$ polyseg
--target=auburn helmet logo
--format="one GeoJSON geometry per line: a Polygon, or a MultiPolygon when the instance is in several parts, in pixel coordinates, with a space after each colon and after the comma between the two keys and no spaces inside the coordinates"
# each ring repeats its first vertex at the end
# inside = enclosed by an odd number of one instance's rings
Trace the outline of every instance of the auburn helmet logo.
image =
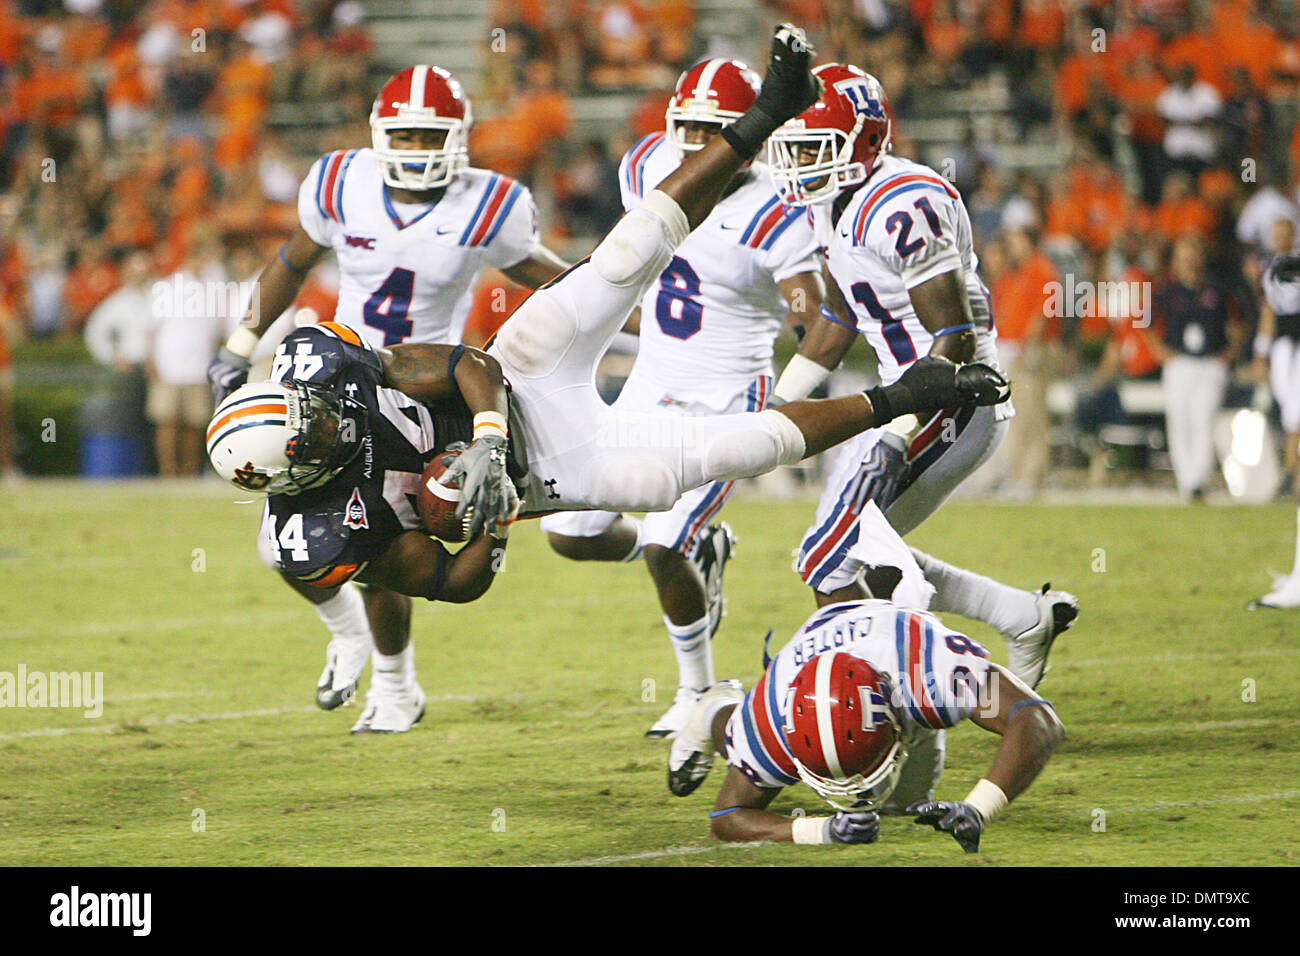
{"type": "Polygon", "coordinates": [[[266,487],[270,481],[270,476],[256,472],[252,461],[247,461],[242,467],[235,469],[232,481],[241,487],[251,490],[260,490],[266,487]]]}

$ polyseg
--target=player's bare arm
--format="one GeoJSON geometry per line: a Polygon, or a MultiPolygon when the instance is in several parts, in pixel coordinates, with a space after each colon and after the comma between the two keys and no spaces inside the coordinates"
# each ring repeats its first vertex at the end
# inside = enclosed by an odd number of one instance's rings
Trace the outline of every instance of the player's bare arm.
{"type": "Polygon", "coordinates": [[[483,533],[453,554],[440,543],[417,531],[406,531],[396,537],[384,553],[369,563],[357,577],[358,581],[378,585],[408,596],[453,603],[467,603],[478,599],[489,589],[501,565],[507,538],[495,528],[493,533],[483,533]]]}
{"type": "Polygon", "coordinates": [[[788,305],[788,321],[791,326],[797,329],[801,328],[806,331],[813,319],[820,317],[820,309],[827,296],[826,284],[820,271],[809,271],[795,274],[779,281],[777,286],[788,305]]]}
{"type": "Polygon", "coordinates": [[[938,275],[910,289],[909,297],[918,318],[926,330],[935,336],[929,354],[944,357],[959,364],[972,361],[975,355],[977,340],[970,303],[961,269],[957,268],[938,275]]]}
{"type": "Polygon", "coordinates": [[[387,383],[415,399],[433,403],[459,395],[474,416],[473,442],[455,458],[441,480],[443,484],[456,484],[463,492],[456,516],[469,516],[471,537],[494,522],[507,525],[513,521],[519,505],[518,492],[507,473],[508,399],[501,367],[496,359],[477,348],[423,344],[406,344],[379,351],[387,383]]]}
{"type": "Polygon", "coordinates": [[[805,331],[797,352],[787,364],[774,388],[774,396],[783,403],[804,398],[821,385],[840,364],[859,335],[853,318],[824,260],[819,278],[823,294],[817,308],[805,317],[803,323],[805,331]]]}
{"type": "Polygon", "coordinates": [[[1064,727],[1050,705],[998,664],[989,667],[990,695],[997,705],[992,715],[977,713],[970,718],[975,724],[1002,737],[991,768],[962,801],[932,801],[907,808],[908,812],[917,814],[915,822],[929,824],[952,835],[967,853],[978,852],[981,832],[1009,802],[1026,790],[1042,770],[1065,735],[1064,727]]]}
{"type": "Polygon", "coordinates": [[[249,310],[209,367],[208,376],[219,399],[246,381],[251,364],[251,356],[261,337],[297,297],[308,274],[329,249],[317,244],[299,225],[261,272],[255,284],[249,310]]]}
{"type": "Polygon", "coordinates": [[[539,245],[530,256],[513,266],[501,271],[512,281],[529,289],[536,289],[555,278],[569,268],[570,264],[545,246],[539,245]]]}

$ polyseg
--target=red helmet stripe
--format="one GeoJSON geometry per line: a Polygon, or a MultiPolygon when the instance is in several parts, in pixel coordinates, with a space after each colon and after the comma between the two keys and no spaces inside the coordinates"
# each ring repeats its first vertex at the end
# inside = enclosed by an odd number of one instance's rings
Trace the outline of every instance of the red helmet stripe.
{"type": "Polygon", "coordinates": [[[770,761],[784,773],[791,777],[797,777],[797,769],[792,759],[785,741],[783,728],[779,725],[779,716],[769,704],[771,668],[765,672],[751,693],[756,727],[758,731],[759,741],[770,761]]]}

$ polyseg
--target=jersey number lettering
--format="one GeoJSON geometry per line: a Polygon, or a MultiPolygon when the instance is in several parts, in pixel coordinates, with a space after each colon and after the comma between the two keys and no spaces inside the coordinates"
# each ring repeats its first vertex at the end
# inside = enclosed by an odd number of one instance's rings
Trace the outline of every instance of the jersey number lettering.
{"type": "MultiPolygon", "coordinates": [[[[909,241],[910,232],[913,226],[913,219],[910,213],[898,210],[886,219],[886,230],[891,233],[898,232],[895,247],[899,256],[905,259],[924,247],[926,240],[919,238],[909,241]]],[[[913,204],[916,209],[922,213],[934,237],[942,237],[942,229],[939,219],[927,197],[920,197],[913,204]]]]}
{"type": "MultiPolygon", "coordinates": [[[[303,517],[301,513],[294,513],[287,519],[283,528],[277,537],[278,544],[282,551],[289,552],[292,561],[305,561],[309,558],[307,544],[303,531],[303,517]]],[[[274,522],[271,529],[274,534],[274,522]]]]}
{"type": "Polygon", "coordinates": [[[299,380],[309,380],[324,367],[322,357],[312,354],[310,342],[299,342],[292,356],[282,349],[277,350],[270,375],[271,381],[280,382],[288,378],[299,380]]]}
{"type": "Polygon", "coordinates": [[[384,346],[399,344],[409,337],[414,324],[406,318],[413,297],[414,273],[410,270],[396,267],[363,305],[363,318],[367,324],[384,332],[384,346]]]}
{"type": "Polygon", "coordinates": [[[901,366],[916,360],[917,356],[916,349],[901,320],[895,319],[888,310],[883,307],[870,283],[863,281],[851,286],[850,290],[854,300],[865,308],[870,318],[880,323],[883,336],[896,362],[901,366]]]}
{"type": "Polygon", "coordinates": [[[656,319],[664,334],[682,340],[688,339],[701,330],[703,304],[697,300],[701,290],[701,280],[687,261],[675,255],[661,276],[661,289],[656,300],[656,319]]]}

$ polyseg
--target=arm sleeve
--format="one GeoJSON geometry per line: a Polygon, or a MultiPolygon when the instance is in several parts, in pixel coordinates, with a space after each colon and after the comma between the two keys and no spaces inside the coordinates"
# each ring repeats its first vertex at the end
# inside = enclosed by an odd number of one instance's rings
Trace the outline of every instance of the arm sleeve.
{"type": "Polygon", "coordinates": [[[958,200],[937,190],[922,189],[901,192],[871,212],[864,244],[902,278],[905,288],[910,289],[944,273],[963,268],[963,263],[956,241],[959,219],[958,200]],[[926,205],[931,212],[933,219],[923,211],[926,205]]]}
{"type": "Polygon", "coordinates": [[[303,229],[312,240],[323,247],[331,247],[334,233],[337,223],[325,214],[319,200],[326,163],[330,154],[326,154],[315,162],[300,186],[298,200],[298,215],[303,229]]]}
{"type": "Polygon", "coordinates": [[[486,249],[486,259],[489,264],[500,269],[508,269],[530,257],[540,242],[537,218],[537,210],[531,191],[522,184],[515,182],[505,200],[508,205],[504,220],[496,234],[489,239],[486,249]]]}

